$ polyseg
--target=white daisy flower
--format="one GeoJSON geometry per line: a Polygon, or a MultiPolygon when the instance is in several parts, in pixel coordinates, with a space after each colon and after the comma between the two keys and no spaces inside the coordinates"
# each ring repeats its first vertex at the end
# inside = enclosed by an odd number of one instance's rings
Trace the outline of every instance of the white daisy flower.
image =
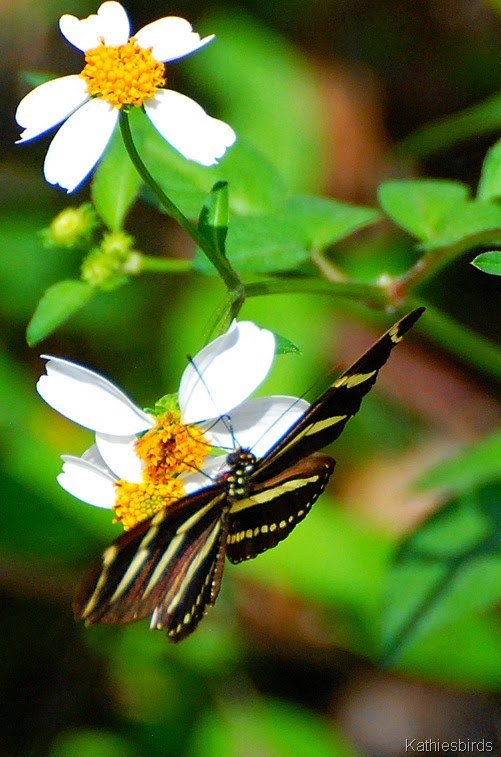
{"type": "Polygon", "coordinates": [[[175,16],[162,18],[147,25],[131,37],[128,17],[120,2],[103,2],[96,13],[82,20],[67,14],[60,18],[60,32],[75,47],[85,53],[85,66],[80,74],[62,77],[42,84],[27,95],[18,106],[15,119],[24,130],[18,142],[25,142],[35,138],[64,121],[49,147],[44,164],[45,179],[71,192],[85,179],[98,162],[110,140],[118,120],[120,109],[125,106],[143,107],[154,126],[166,141],[186,158],[205,166],[214,165],[237,137],[229,125],[211,117],[191,98],[164,87],[166,80],[165,64],[191,54],[211,41],[214,34],[201,39],[186,20],[175,16]]]}
{"type": "Polygon", "coordinates": [[[112,382],[87,368],[64,359],[47,356],[46,373],[37,382],[37,391],[48,404],[67,418],[95,432],[95,444],[80,457],[63,455],[63,469],[57,480],[64,489],[79,499],[92,505],[113,510],[127,529],[170,502],[210,484],[224,469],[228,452],[238,447],[249,449],[259,458],[263,456],[307,409],[308,403],[304,399],[282,396],[248,399],[265,378],[272,366],[275,349],[274,334],[247,321],[233,323],[229,330],[201,350],[185,369],[179,387],[178,404],[161,402],[162,411],[155,415],[141,410],[112,382]]]}

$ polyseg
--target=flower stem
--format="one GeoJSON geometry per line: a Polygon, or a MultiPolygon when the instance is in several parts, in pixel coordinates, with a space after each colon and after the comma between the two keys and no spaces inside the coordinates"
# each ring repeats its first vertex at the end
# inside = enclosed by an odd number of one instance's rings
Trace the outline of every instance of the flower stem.
{"type": "Polygon", "coordinates": [[[246,284],[246,297],[276,294],[298,293],[321,294],[351,299],[361,302],[362,301],[373,307],[384,308],[389,304],[385,289],[375,284],[345,281],[328,281],[316,278],[289,277],[282,279],[270,279],[246,284]]]}
{"type": "Polygon", "coordinates": [[[178,259],[141,255],[138,266],[138,272],[144,273],[144,272],[181,274],[190,273],[193,269],[192,263],[190,260],[178,259]]]}
{"type": "Polygon", "coordinates": [[[236,301],[243,296],[243,285],[237,274],[232,268],[226,258],[218,254],[213,245],[170,199],[155,180],[144,164],[137,150],[133,140],[127,111],[122,109],[120,113],[120,128],[125,147],[132,162],[145,184],[170,217],[175,219],[179,224],[207,256],[220,275],[229,291],[233,293],[236,301]]]}

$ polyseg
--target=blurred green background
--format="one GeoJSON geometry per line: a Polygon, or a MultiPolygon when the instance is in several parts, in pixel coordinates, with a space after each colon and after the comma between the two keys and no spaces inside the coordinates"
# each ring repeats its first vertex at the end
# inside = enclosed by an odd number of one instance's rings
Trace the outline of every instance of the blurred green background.
{"type": "MultiPolygon", "coordinates": [[[[80,578],[104,545],[120,532],[106,513],[84,506],[59,489],[55,480],[63,453],[81,454],[92,438],[45,407],[33,389],[42,368],[38,350],[26,347],[25,328],[44,289],[56,280],[78,276],[78,254],[45,249],[38,234],[61,208],[88,198],[88,184],[71,197],[43,182],[41,167],[49,137],[16,148],[15,106],[27,90],[19,73],[37,69],[62,74],[80,71],[81,57],[58,35],[57,20],[66,11],[81,17],[96,10],[95,2],[23,1],[0,7],[2,55],[0,214],[0,319],[0,407],[3,518],[0,533],[1,644],[0,699],[5,718],[0,737],[0,754],[109,757],[135,755],[373,755],[377,757],[405,754],[405,739],[495,739],[496,718],[492,695],[500,683],[501,653],[493,615],[481,611],[437,625],[407,650],[394,670],[378,664],[381,607],[396,546],[447,499],[442,490],[413,488],[412,483],[432,466],[491,435],[501,416],[492,379],[446,357],[416,333],[392,358],[375,390],[334,449],[338,468],[328,492],[288,540],[250,564],[227,567],[220,600],[194,636],[175,648],[146,625],[86,629],[73,622],[70,599],[80,578]]],[[[485,153],[496,137],[496,121],[460,138],[454,128],[438,149],[428,149],[426,139],[405,141],[427,123],[473,106],[494,95],[501,80],[501,4],[495,0],[294,0],[214,4],[182,0],[176,3],[146,2],[127,6],[134,30],[162,15],[184,15],[203,33],[217,33],[217,51],[175,66],[169,84],[197,98],[214,115],[223,117],[277,166],[290,189],[371,205],[381,180],[419,175],[457,179],[475,188],[485,153]]],[[[201,346],[209,318],[222,299],[221,284],[202,276],[156,277],[151,274],[96,299],[41,345],[40,351],[75,359],[111,377],[143,406],[176,389],[186,358],[201,346]]],[[[366,312],[331,298],[292,295],[250,300],[241,314],[285,335],[301,348],[302,355],[281,355],[262,392],[301,393],[334,364],[344,364],[361,352],[393,319],[380,317],[375,327],[366,312]]],[[[437,307],[494,340],[499,334],[499,284],[461,260],[427,284],[425,295],[437,307]]],[[[384,225],[338,250],[361,278],[399,269],[413,256],[410,238],[384,225]]],[[[149,206],[138,202],[126,225],[140,249],[151,254],[192,256],[191,241],[149,206]]],[[[480,509],[497,505],[499,488],[483,489],[480,509]]],[[[499,575],[478,573],[476,578],[494,587],[499,575]]]]}

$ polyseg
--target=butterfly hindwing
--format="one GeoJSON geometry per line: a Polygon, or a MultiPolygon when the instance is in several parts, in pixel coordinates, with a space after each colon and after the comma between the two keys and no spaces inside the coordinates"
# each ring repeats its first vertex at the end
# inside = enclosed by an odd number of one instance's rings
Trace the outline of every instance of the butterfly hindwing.
{"type": "Polygon", "coordinates": [[[297,524],[306,517],[312,505],[324,490],[328,480],[334,469],[335,462],[330,456],[315,454],[304,459],[263,484],[251,485],[249,496],[233,502],[229,514],[229,524],[227,546],[227,557],[233,564],[255,557],[287,537],[297,524]]]}
{"type": "Polygon", "coordinates": [[[151,518],[142,522],[121,537],[104,552],[101,560],[84,580],[74,601],[74,615],[88,623],[126,623],[152,615],[152,627],[165,628],[170,639],[176,641],[190,633],[202,618],[206,606],[214,603],[219,589],[226,536],[227,507],[224,486],[211,486],[168,506],[151,518]]]}
{"type": "Polygon", "coordinates": [[[380,368],[385,364],[392,350],[401,340],[403,336],[414,324],[425,308],[417,308],[395,324],[321,395],[267,454],[261,462],[255,475],[255,479],[262,482],[294,464],[299,460],[321,449],[338,438],[348,421],[358,412],[363,398],[369,391],[375,382],[380,368]]]}

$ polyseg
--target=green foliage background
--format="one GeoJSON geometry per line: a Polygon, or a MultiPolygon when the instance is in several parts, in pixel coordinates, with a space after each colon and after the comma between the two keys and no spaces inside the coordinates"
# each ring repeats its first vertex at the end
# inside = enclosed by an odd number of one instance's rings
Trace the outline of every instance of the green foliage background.
{"type": "MultiPolygon", "coordinates": [[[[283,293],[247,299],[241,314],[291,339],[302,353],[277,356],[276,369],[261,391],[300,394],[335,364],[355,357],[342,334],[356,336],[355,322],[375,329],[364,345],[396,319],[376,311],[386,302],[377,283],[383,273],[402,283],[403,311],[423,302],[429,307],[405,349],[414,359],[411,370],[397,354],[393,381],[371,394],[333,452],[338,464],[332,487],[288,541],[253,562],[227,569],[219,602],[194,636],[174,648],[144,623],[125,628],[76,626],[71,615],[71,597],[83,572],[118,531],[107,514],[74,501],[56,485],[61,453],[81,454],[91,437],[44,406],[33,389],[42,368],[38,350],[26,347],[25,330],[42,296],[53,285],[64,314],[32,320],[30,336],[40,351],[68,357],[110,376],[144,407],[176,388],[187,356],[201,347],[226,293],[205,256],[193,249],[147,195],[131,206],[141,188],[118,143],[112,146],[92,185],[92,199],[109,229],[127,228],[142,251],[164,257],[194,256],[193,270],[165,276],[150,272],[111,292],[91,293],[72,283],[63,295],[59,282],[78,281],[80,255],[44,247],[39,233],[62,207],[88,199],[89,185],[70,198],[42,182],[41,165],[48,140],[13,149],[15,103],[25,90],[18,77],[25,68],[72,73],[80,63],[53,34],[59,14],[69,11],[82,16],[97,9],[89,2],[41,2],[30,20],[11,10],[4,26],[7,93],[3,106],[3,160],[0,190],[0,316],[3,322],[0,362],[3,516],[0,531],[3,659],[0,667],[5,754],[45,755],[307,755],[400,754],[403,745],[379,747],[350,723],[358,689],[371,689],[371,679],[423,688],[424,711],[432,714],[431,693],[440,684],[445,712],[458,691],[481,708],[467,735],[492,739],[493,729],[486,698],[500,686],[501,650],[494,609],[500,595],[499,522],[501,443],[496,389],[501,373],[498,278],[501,235],[501,149],[495,144],[501,121],[498,3],[459,3],[455,12],[446,3],[284,2],[272,5],[249,0],[240,7],[179,1],[175,8],[152,2],[128,7],[135,28],[168,12],[186,16],[204,33],[217,32],[216,44],[174,69],[173,82],[236,128],[240,142],[217,168],[206,170],[184,162],[137,122],[132,125],[156,180],[189,217],[196,218],[215,181],[228,179],[231,219],[226,248],[229,260],[246,281],[261,282],[288,271],[283,293]],[[326,115],[326,81],[335,81],[347,71],[379,81],[386,152],[377,171],[365,154],[367,183],[339,197],[333,175],[342,158],[326,115]],[[416,461],[396,518],[356,504],[358,479],[373,481],[375,501],[392,488],[393,474],[409,459],[416,461]],[[460,399],[485,414],[477,423],[454,398],[459,385],[467,387],[460,399]],[[415,262],[425,255],[429,278],[404,278],[415,262]],[[412,520],[408,512],[417,491],[431,503],[412,520]],[[320,278],[317,253],[328,272],[347,276],[341,284],[320,278]],[[439,449],[432,463],[417,465],[420,449],[439,449]],[[468,22],[471,4],[480,13],[475,24],[468,22]],[[463,429],[454,421],[466,412],[463,429]]],[[[375,732],[389,725],[376,697],[367,720],[375,732]]],[[[428,738],[427,721],[414,715],[405,736],[428,738]]],[[[351,109],[362,119],[364,98],[351,109]]]]}

